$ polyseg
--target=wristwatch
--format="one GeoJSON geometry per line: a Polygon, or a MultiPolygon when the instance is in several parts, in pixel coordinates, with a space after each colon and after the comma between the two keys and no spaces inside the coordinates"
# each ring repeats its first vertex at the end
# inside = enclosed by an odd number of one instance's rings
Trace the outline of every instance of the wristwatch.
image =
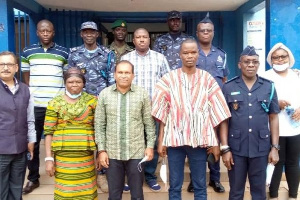
{"type": "Polygon", "coordinates": [[[280,145],[278,144],[275,144],[271,145],[271,148],[275,148],[276,150],[280,150],[280,145]]]}
{"type": "Polygon", "coordinates": [[[227,145],[223,145],[221,146],[220,147],[221,152],[222,151],[226,149],[231,148],[227,145]]]}

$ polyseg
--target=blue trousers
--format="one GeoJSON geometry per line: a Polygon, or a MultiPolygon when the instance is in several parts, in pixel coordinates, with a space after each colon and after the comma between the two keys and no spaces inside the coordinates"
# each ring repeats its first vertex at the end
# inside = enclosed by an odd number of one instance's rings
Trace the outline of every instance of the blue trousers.
{"type": "Polygon", "coordinates": [[[253,200],[266,200],[266,170],[268,162],[268,156],[265,156],[253,158],[246,157],[235,155],[233,153],[233,158],[234,164],[231,170],[228,171],[230,185],[230,189],[229,200],[240,200],[244,199],[244,193],[247,175],[249,180],[250,185],[250,189],[251,195],[253,200]]]}
{"type": "Polygon", "coordinates": [[[194,186],[194,200],[207,200],[206,173],[206,148],[199,148],[201,147],[193,148],[190,146],[182,146],[180,147],[169,147],[168,150],[169,177],[170,181],[169,196],[169,200],[181,200],[181,193],[184,176],[184,171],[185,159],[187,156],[191,173],[192,182],[194,186]]]}
{"type": "Polygon", "coordinates": [[[24,153],[16,154],[0,154],[0,199],[3,200],[21,200],[22,198],[22,190],[25,177],[27,158],[27,152],[22,152],[24,153]]]}
{"type": "MultiPolygon", "coordinates": [[[[145,180],[148,185],[151,183],[156,182],[157,182],[157,175],[156,177],[155,173],[157,166],[159,156],[157,150],[157,136],[154,148],[154,156],[152,160],[145,163],[145,169],[144,167],[145,176],[145,180]]],[[[159,128],[159,124],[156,120],[155,124],[156,126],[156,136],[158,135],[159,128]]],[[[146,136],[145,137],[146,139],[146,136]]]]}

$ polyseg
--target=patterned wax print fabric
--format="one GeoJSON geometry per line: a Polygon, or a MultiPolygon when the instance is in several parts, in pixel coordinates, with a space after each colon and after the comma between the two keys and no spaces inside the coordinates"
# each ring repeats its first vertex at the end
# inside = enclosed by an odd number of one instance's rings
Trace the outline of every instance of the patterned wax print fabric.
{"type": "Polygon", "coordinates": [[[55,169],[56,167],[55,175],[55,179],[54,200],[97,200],[97,189],[95,168],[94,157],[94,151],[59,151],[55,153],[55,169]]]}
{"type": "Polygon", "coordinates": [[[67,150],[96,150],[94,138],[94,113],[97,102],[95,97],[84,92],[83,92],[81,96],[77,102],[73,104],[69,103],[65,100],[63,95],[58,96],[51,100],[47,108],[45,120],[44,125],[44,135],[53,135],[52,144],[52,151],[67,150]]]}

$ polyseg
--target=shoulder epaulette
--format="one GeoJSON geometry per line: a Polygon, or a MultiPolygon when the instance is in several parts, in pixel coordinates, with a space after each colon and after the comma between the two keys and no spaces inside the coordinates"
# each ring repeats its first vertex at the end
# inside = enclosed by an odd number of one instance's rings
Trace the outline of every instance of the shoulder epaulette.
{"type": "Polygon", "coordinates": [[[273,83],[273,81],[260,76],[258,77],[261,78],[261,79],[270,83],[273,83]]]}
{"type": "Polygon", "coordinates": [[[227,54],[222,48],[218,47],[216,48],[225,54],[227,54]]]}
{"type": "Polygon", "coordinates": [[[72,47],[74,48],[70,48],[70,52],[73,52],[77,51],[79,47],[72,47]]]}
{"type": "Polygon", "coordinates": [[[106,47],[102,45],[97,46],[103,51],[108,54],[111,52],[113,52],[113,51],[106,47]]]}
{"type": "Polygon", "coordinates": [[[240,77],[238,76],[236,76],[232,78],[231,79],[226,81],[225,84],[233,81],[237,79],[238,78],[240,77]]]}

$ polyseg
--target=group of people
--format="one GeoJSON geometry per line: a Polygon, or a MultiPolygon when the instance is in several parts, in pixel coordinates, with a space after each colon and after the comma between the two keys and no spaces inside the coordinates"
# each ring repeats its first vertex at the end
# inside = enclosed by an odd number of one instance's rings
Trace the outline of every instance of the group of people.
{"type": "Polygon", "coordinates": [[[0,158],[1,164],[0,196],[2,200],[22,199],[22,194],[28,194],[39,186],[39,145],[42,135],[45,134],[46,164],[46,174],[55,177],[54,199],[97,199],[97,184],[103,192],[108,192],[110,200],[122,199],[122,191],[130,191],[131,199],[142,200],[144,179],[151,190],[158,191],[162,188],[158,183],[155,174],[159,156],[163,157],[167,156],[169,168],[169,200],[181,199],[185,160],[187,156],[191,175],[191,181],[187,190],[194,193],[194,199],[207,200],[206,171],[207,155],[212,155],[216,162],[209,162],[210,175],[209,184],[216,192],[225,192],[224,188],[220,182],[220,153],[224,165],[227,167],[230,185],[229,200],[243,200],[245,185],[248,175],[252,199],[266,199],[266,170],[268,163],[275,165],[275,169],[270,186],[270,197],[278,200],[278,189],[284,167],[288,184],[290,199],[296,199],[299,184],[300,130],[300,78],[296,72],[290,69],[294,64],[293,54],[286,46],[280,43],[275,45],[268,54],[267,60],[272,68],[261,76],[256,75],[259,65],[259,57],[254,47],[247,46],[240,55],[238,66],[240,75],[228,81],[227,55],[225,51],[212,45],[214,34],[214,25],[208,15],[197,24],[197,40],[181,32],[182,16],[179,11],[170,11],[167,18],[169,32],[157,38],[151,51],[149,32],[144,28],[136,29],[133,36],[134,49],[126,44],[127,24],[125,20],[117,20],[112,24],[113,42],[108,48],[96,43],[99,36],[97,24],[93,22],[83,22],[79,31],[84,44],[69,50],[53,42],[55,32],[53,24],[47,20],[41,20],[37,25],[37,32],[40,42],[25,48],[22,54],[21,69],[24,79],[24,84],[13,77],[19,68],[16,56],[10,52],[1,52],[0,56],[1,124],[0,158]],[[23,189],[27,163],[29,168],[28,181],[23,189]]]}

